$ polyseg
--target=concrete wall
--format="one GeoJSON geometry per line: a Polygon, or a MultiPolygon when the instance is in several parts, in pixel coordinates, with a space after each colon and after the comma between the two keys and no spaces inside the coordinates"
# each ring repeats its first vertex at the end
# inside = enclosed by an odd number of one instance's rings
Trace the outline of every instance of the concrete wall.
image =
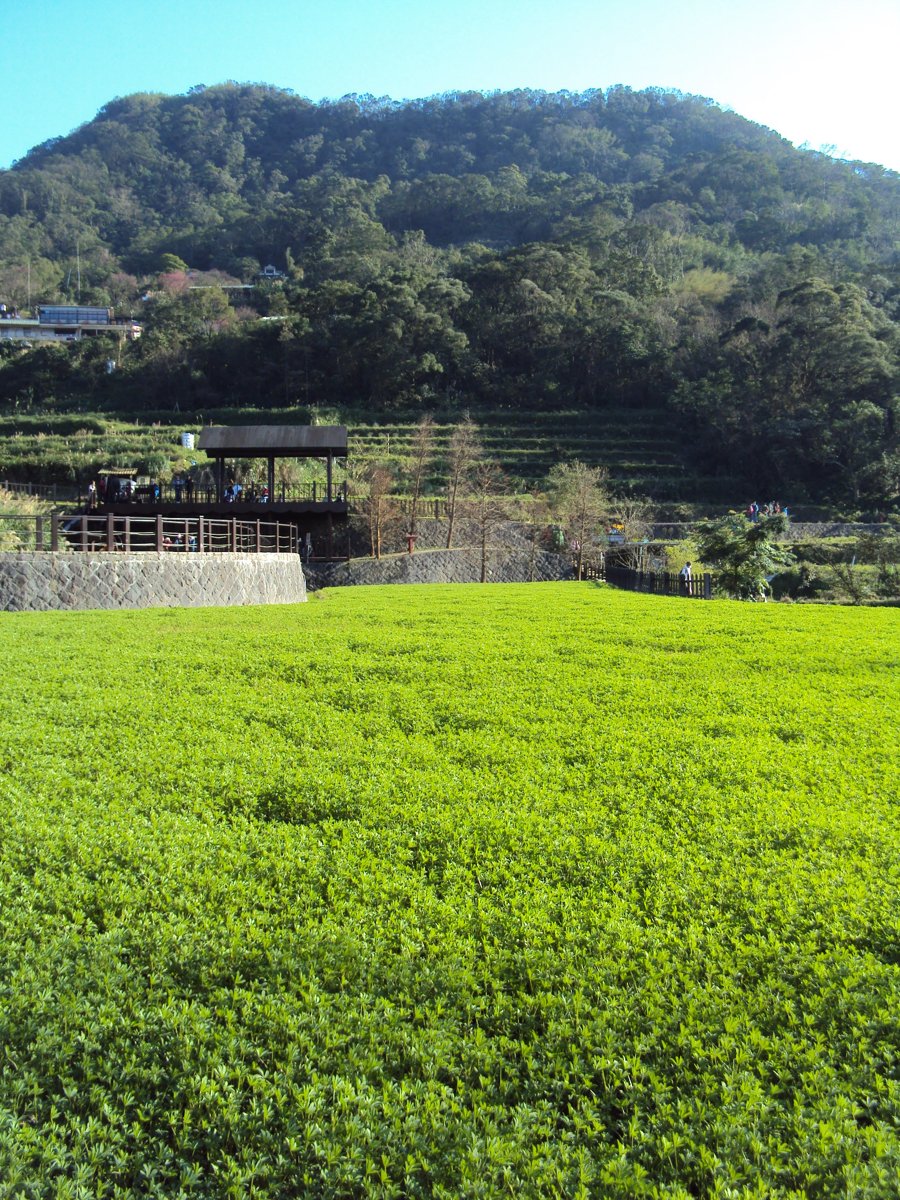
{"type": "Polygon", "coordinates": [[[39,611],[55,609],[116,609],[158,607],[193,607],[296,603],[306,601],[306,584],[299,556],[283,554],[222,554],[178,553],[13,552],[0,554],[0,611],[39,611]]]}

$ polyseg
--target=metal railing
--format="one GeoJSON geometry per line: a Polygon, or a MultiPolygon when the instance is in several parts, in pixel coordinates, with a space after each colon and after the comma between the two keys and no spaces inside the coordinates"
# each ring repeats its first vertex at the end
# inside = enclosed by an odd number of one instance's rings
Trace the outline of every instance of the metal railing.
{"type": "MultiPolygon", "coordinates": [[[[99,494],[96,499],[97,506],[129,504],[210,504],[226,502],[227,497],[220,497],[213,483],[185,483],[137,484],[132,488],[123,485],[117,488],[115,494],[99,494]]],[[[271,496],[260,487],[244,486],[238,495],[230,498],[236,503],[284,503],[288,502],[315,503],[329,503],[326,484],[314,481],[308,485],[296,487],[278,485],[271,496]]],[[[346,482],[332,489],[331,503],[346,502],[348,489],[346,482]]],[[[87,507],[90,500],[86,485],[82,485],[78,494],[78,504],[87,507]]]]}
{"type": "Polygon", "coordinates": [[[73,514],[55,513],[48,517],[0,514],[0,550],[133,552],[138,551],[218,553],[300,553],[301,545],[297,526],[290,522],[218,517],[146,517],[116,514],[73,514]]]}

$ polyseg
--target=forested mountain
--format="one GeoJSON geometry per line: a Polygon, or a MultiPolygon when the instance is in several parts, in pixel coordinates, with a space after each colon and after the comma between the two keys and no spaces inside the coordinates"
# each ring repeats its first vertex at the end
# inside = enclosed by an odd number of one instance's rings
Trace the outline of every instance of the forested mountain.
{"type": "Polygon", "coordinates": [[[898,340],[900,321],[900,175],[794,148],[775,134],[697,97],[621,88],[583,93],[456,94],[403,104],[363,96],[317,105],[275,88],[228,84],[175,97],[142,94],[113,101],[82,129],[37,148],[0,177],[0,300],[20,304],[77,297],[140,313],[148,331],[109,380],[98,370],[96,347],[8,354],[0,371],[0,400],[7,405],[58,403],[158,409],[179,395],[182,407],[321,405],[385,416],[428,409],[666,410],[669,425],[703,463],[774,488],[886,506],[900,493],[898,340]],[[257,290],[250,307],[236,309],[215,286],[200,291],[190,283],[251,280],[266,262],[285,272],[285,283],[257,290]]]}

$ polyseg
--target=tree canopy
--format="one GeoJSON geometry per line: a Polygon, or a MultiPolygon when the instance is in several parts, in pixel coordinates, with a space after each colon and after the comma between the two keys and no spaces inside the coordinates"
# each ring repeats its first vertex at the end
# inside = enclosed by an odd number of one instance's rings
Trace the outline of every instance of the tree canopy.
{"type": "MultiPolygon", "coordinates": [[[[872,164],[848,163],[794,148],[775,134],[699,97],[658,90],[458,93],[401,103],[362,95],[316,104],[271,86],[227,84],[175,96],[144,94],[115,99],[84,127],[37,148],[0,177],[0,301],[21,307],[51,301],[111,304],[144,320],[146,337],[124,351],[118,372],[101,386],[104,406],[121,410],[195,409],[312,404],[384,418],[428,411],[664,411],[661,429],[690,470],[725,475],[758,490],[877,508],[900,500],[900,251],[900,176],[872,164]]],[[[5,353],[0,362],[0,403],[17,409],[51,401],[75,408],[98,402],[98,380],[81,351],[72,351],[63,382],[46,374],[46,356],[5,353]]]]}

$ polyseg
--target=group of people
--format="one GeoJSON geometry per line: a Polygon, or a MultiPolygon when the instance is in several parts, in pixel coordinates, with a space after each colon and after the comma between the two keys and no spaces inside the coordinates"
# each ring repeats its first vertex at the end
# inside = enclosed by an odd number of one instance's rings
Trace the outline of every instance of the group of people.
{"type": "Polygon", "coordinates": [[[191,476],[184,476],[178,475],[173,478],[172,484],[174,493],[175,503],[181,503],[183,499],[190,503],[193,499],[194,493],[194,482],[191,476]]]}
{"type": "MultiPolygon", "coordinates": [[[[100,476],[98,480],[91,480],[87,489],[88,509],[93,511],[100,505],[108,503],[121,503],[145,498],[151,502],[159,502],[163,496],[160,482],[152,480],[147,484],[138,485],[134,479],[130,478],[100,476]]],[[[195,485],[191,476],[184,477],[176,476],[172,484],[175,502],[193,502],[195,485]]]]}
{"type": "MultiPolygon", "coordinates": [[[[110,503],[129,502],[134,499],[137,491],[137,485],[133,479],[127,478],[101,476],[98,480],[90,480],[87,491],[89,509],[94,510],[101,504],[110,503]]],[[[154,481],[149,486],[150,497],[154,500],[158,500],[160,496],[160,485],[154,481]]]]}
{"type": "Polygon", "coordinates": [[[783,506],[779,501],[770,501],[761,507],[755,500],[750,503],[745,511],[748,521],[757,522],[761,516],[769,516],[779,514],[789,515],[787,504],[783,506]]]}
{"type": "MultiPolygon", "coordinates": [[[[87,490],[88,509],[94,510],[100,505],[107,503],[126,502],[145,497],[152,502],[159,502],[163,496],[160,484],[155,481],[140,486],[131,478],[101,476],[89,483],[87,490]]],[[[253,502],[266,503],[270,501],[269,487],[263,486],[259,489],[251,482],[245,490],[241,483],[231,478],[223,492],[223,500],[227,503],[235,503],[243,499],[253,502]]],[[[195,494],[195,483],[191,475],[176,475],[171,482],[175,503],[193,502],[195,494]]]]}
{"type": "Polygon", "coordinates": [[[164,550],[182,551],[186,549],[189,551],[196,552],[198,548],[197,538],[196,534],[191,533],[187,537],[179,532],[171,536],[167,535],[163,537],[162,546],[164,550]]]}
{"type": "MultiPolygon", "coordinates": [[[[240,500],[244,492],[243,485],[232,478],[224,490],[223,498],[226,503],[234,503],[240,500]]],[[[268,503],[270,498],[268,486],[263,486],[258,491],[251,481],[246,490],[246,500],[251,502],[268,503]]]]}

